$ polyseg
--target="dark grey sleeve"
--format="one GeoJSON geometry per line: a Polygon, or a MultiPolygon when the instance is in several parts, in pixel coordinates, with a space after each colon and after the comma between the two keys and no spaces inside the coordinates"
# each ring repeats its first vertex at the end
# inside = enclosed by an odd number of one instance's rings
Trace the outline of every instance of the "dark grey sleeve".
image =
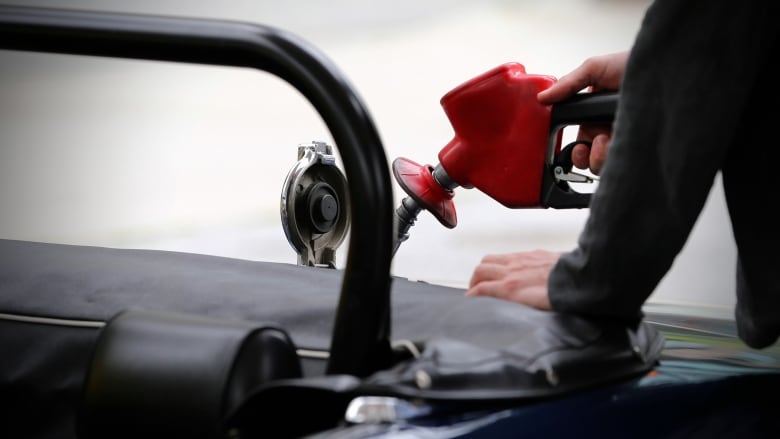
{"type": "MultiPolygon", "coordinates": [[[[646,13],[629,58],[622,87],[609,155],[590,206],[590,214],[575,250],[565,254],[554,268],[549,279],[550,300],[554,310],[633,320],[640,317],[642,305],[669,269],[685,243],[707,199],[715,177],[728,159],[731,149],[758,147],[743,143],[745,129],[758,129],[743,118],[749,108],[759,72],[768,67],[776,39],[777,7],[770,1],[753,0],[738,2],[656,0],[646,13]]],[[[760,188],[769,194],[770,187],[760,188]]]]}

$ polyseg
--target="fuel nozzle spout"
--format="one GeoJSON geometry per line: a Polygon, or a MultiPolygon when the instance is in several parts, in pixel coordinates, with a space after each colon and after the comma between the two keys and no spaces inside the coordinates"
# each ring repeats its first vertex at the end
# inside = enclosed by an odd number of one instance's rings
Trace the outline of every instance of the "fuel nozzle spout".
{"type": "Polygon", "coordinates": [[[392,168],[393,174],[400,186],[407,194],[396,210],[397,232],[397,237],[394,249],[394,254],[398,249],[400,244],[408,239],[410,229],[416,221],[417,217],[422,210],[430,211],[438,221],[447,228],[454,228],[457,224],[457,217],[453,199],[455,190],[459,185],[450,178],[440,164],[435,166],[419,164],[405,158],[398,158],[393,161],[392,168]]]}

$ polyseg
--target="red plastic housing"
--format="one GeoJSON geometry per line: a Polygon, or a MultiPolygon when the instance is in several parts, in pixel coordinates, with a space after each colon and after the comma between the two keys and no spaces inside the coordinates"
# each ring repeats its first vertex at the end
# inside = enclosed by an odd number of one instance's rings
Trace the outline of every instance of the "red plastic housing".
{"type": "Polygon", "coordinates": [[[518,63],[506,63],[488,71],[460,85],[442,97],[441,104],[455,131],[455,136],[439,153],[438,158],[441,165],[453,181],[465,188],[477,188],[507,207],[512,208],[540,206],[542,190],[541,186],[550,131],[551,106],[539,104],[536,94],[550,86],[557,80],[551,76],[526,74],[525,67],[518,63]]]}

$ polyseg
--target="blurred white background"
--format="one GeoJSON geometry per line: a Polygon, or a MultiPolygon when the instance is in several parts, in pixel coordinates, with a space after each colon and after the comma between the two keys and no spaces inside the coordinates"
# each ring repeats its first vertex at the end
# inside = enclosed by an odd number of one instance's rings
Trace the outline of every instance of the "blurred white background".
{"type": "MultiPolygon", "coordinates": [[[[316,112],[296,90],[274,76],[256,70],[18,52],[0,52],[0,238],[120,247],[156,248],[259,260],[295,263],[297,256],[285,239],[278,212],[283,179],[296,160],[298,143],[332,139],[316,112]]],[[[563,76],[588,56],[629,48],[650,0],[397,1],[389,2],[296,0],[286,2],[240,1],[213,2],[165,1],[18,0],[4,3],[247,21],[282,28],[300,36],[325,53],[339,67],[364,100],[381,135],[389,162],[399,156],[434,165],[439,150],[452,138],[452,130],[438,100],[454,86],[509,60],[525,64],[528,73],[563,76]]],[[[564,251],[572,248],[588,213],[584,210],[509,210],[476,190],[458,189],[456,197],[458,227],[446,230],[431,216],[423,212],[393,260],[393,275],[463,288],[483,254],[545,248],[564,251]]],[[[719,181],[686,247],[651,299],[656,302],[696,303],[732,308],[736,253],[719,181]]],[[[346,242],[341,248],[338,265],[345,263],[346,242]]],[[[396,201],[405,195],[397,188],[396,201]]]]}

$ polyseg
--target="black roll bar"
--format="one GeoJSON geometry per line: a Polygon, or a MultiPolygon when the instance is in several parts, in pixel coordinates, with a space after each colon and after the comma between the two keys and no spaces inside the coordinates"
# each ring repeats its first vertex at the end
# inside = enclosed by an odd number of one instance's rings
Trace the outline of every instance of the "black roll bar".
{"type": "Polygon", "coordinates": [[[393,223],[393,195],[387,159],[376,128],[364,104],[344,77],[326,56],[303,40],[285,31],[267,26],[241,22],[131,14],[5,6],[0,6],[0,49],[229,66],[254,68],[271,73],[288,82],[306,97],[324,120],[342,157],[349,184],[349,196],[354,207],[345,272],[336,313],[326,373],[365,376],[390,364],[390,267],[394,242],[393,223]]]}

